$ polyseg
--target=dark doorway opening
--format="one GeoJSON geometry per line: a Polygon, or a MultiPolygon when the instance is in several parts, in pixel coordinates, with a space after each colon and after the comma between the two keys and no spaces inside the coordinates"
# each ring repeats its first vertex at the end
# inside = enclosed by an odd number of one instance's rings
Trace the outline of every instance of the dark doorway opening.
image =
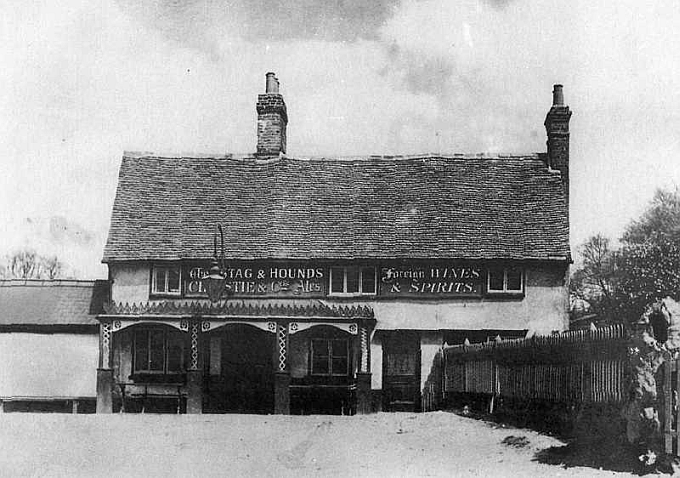
{"type": "Polygon", "coordinates": [[[274,335],[249,325],[235,324],[223,327],[211,333],[206,348],[206,394],[204,411],[210,413],[272,413],[274,408],[274,366],[273,362],[274,342],[274,335]]]}

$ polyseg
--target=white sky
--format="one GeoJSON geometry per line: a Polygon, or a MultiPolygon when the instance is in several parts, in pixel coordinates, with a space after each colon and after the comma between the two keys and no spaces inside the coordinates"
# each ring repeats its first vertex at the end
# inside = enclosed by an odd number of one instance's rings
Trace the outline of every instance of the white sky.
{"type": "Polygon", "coordinates": [[[571,122],[572,249],[596,231],[617,238],[627,223],[639,215],[657,187],[680,185],[680,9],[675,0],[640,1],[405,0],[325,2],[298,0],[272,3],[268,9],[245,0],[131,1],[0,1],[0,255],[25,246],[62,257],[80,277],[106,277],[106,268],[100,264],[123,150],[222,153],[254,152],[256,137],[255,95],[263,91],[265,72],[276,71],[289,110],[288,155],[345,155],[438,152],[493,152],[524,153],[545,151],[544,117],[550,105],[552,84],[564,83],[566,103],[574,110],[571,122]]]}

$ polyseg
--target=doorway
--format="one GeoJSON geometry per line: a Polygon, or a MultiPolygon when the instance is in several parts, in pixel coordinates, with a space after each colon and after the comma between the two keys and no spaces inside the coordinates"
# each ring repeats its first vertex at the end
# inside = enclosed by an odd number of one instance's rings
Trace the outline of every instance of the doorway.
{"type": "Polygon", "coordinates": [[[251,326],[240,323],[223,327],[211,333],[208,343],[206,372],[207,378],[205,411],[215,413],[272,413],[274,408],[274,335],[251,326]]]}
{"type": "Polygon", "coordinates": [[[383,337],[383,407],[385,411],[404,411],[415,412],[420,411],[420,375],[421,361],[420,338],[418,332],[410,331],[395,331],[386,333],[383,337]]]}

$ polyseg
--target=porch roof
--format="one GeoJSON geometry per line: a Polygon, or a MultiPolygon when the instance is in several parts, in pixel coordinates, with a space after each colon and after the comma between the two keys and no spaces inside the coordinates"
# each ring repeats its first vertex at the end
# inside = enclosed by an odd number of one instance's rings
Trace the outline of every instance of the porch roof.
{"type": "Polygon", "coordinates": [[[330,305],[316,299],[279,300],[274,299],[246,299],[237,301],[226,301],[216,304],[212,304],[205,300],[185,301],[168,301],[125,304],[118,302],[110,302],[104,305],[104,312],[99,318],[114,316],[163,317],[181,317],[185,318],[196,317],[255,318],[269,319],[274,318],[316,319],[320,318],[329,319],[374,319],[374,314],[372,308],[364,305],[330,305]]]}

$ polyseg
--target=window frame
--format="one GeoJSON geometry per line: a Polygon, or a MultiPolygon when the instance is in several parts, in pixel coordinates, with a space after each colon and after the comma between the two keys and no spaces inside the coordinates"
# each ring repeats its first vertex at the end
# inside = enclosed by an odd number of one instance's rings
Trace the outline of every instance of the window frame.
{"type": "Polygon", "coordinates": [[[373,266],[331,266],[329,269],[329,284],[328,293],[332,296],[344,296],[348,297],[357,296],[373,296],[377,295],[378,285],[378,278],[377,267],[373,266]],[[357,282],[358,288],[358,292],[347,292],[348,276],[348,271],[354,268],[358,270],[357,282]],[[338,292],[333,290],[333,285],[334,271],[342,268],[343,274],[343,292],[338,292]],[[363,292],[363,276],[365,270],[371,270],[373,273],[373,291],[369,292],[363,292]]]}
{"type": "Polygon", "coordinates": [[[521,267],[508,267],[505,266],[501,267],[491,267],[487,268],[486,293],[492,295],[496,294],[505,295],[523,295],[525,292],[525,269],[521,267]],[[520,289],[508,289],[508,271],[515,270],[519,271],[520,285],[520,289]],[[503,273],[503,289],[491,289],[491,280],[492,272],[503,273]]]}
{"type": "Polygon", "coordinates": [[[350,372],[350,342],[346,338],[328,337],[312,337],[310,340],[309,350],[310,348],[309,371],[309,375],[317,377],[347,377],[350,372]],[[344,343],[344,355],[346,366],[346,370],[341,373],[335,373],[333,369],[333,359],[341,356],[333,355],[333,342],[340,342],[344,343]],[[315,342],[324,342],[325,348],[325,355],[327,362],[328,372],[315,372],[314,367],[315,359],[315,342]]]}
{"type": "Polygon", "coordinates": [[[175,377],[184,375],[186,372],[186,346],[182,341],[179,360],[180,368],[178,371],[169,371],[171,340],[170,334],[174,331],[165,327],[151,326],[133,328],[131,336],[132,345],[131,348],[131,376],[135,379],[145,376],[164,376],[175,377]],[[162,332],[163,365],[162,370],[154,370],[150,368],[151,358],[152,355],[151,338],[151,332],[162,332]],[[147,355],[145,368],[138,368],[138,334],[147,333],[146,344],[147,355]]]}
{"type": "Polygon", "coordinates": [[[181,297],[182,293],[182,267],[178,264],[153,264],[151,268],[151,274],[150,295],[154,296],[158,296],[181,297]],[[169,272],[174,269],[178,275],[178,287],[176,291],[169,291],[169,272]],[[164,271],[164,290],[158,290],[157,276],[159,271],[164,271]]]}

